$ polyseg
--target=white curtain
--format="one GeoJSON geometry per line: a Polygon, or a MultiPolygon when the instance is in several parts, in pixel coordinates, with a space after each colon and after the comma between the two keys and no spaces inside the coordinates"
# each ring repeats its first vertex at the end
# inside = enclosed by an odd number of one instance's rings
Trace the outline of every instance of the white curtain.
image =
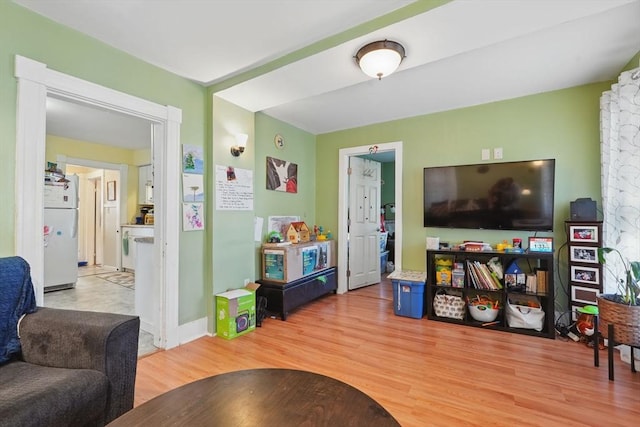
{"type": "MultiPolygon", "coordinates": [[[[640,68],[621,73],[617,83],[612,86],[611,90],[604,92],[600,100],[601,116],[600,122],[601,142],[601,175],[603,218],[603,246],[616,247],[628,260],[640,260],[640,68]]],[[[604,294],[617,292],[616,274],[620,275],[622,270],[615,256],[609,255],[603,277],[604,294]]]]}

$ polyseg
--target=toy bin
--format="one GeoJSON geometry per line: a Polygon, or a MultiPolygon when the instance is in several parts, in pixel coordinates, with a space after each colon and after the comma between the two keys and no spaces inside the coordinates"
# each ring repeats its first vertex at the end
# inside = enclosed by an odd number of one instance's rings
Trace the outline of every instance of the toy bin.
{"type": "Polygon", "coordinates": [[[380,270],[381,274],[384,274],[386,271],[386,269],[388,258],[389,251],[385,251],[380,253],[380,270]]]}
{"type": "Polygon", "coordinates": [[[426,275],[424,272],[402,271],[396,271],[388,275],[392,282],[393,290],[393,297],[394,315],[409,317],[420,319],[423,317],[426,311],[425,296],[425,285],[426,275]]]}

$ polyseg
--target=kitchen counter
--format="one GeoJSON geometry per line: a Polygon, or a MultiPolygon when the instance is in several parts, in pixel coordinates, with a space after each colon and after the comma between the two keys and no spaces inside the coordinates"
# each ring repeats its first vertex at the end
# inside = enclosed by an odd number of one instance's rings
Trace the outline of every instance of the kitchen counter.
{"type": "Polygon", "coordinates": [[[134,271],[136,269],[137,243],[137,239],[147,237],[153,238],[154,234],[154,227],[151,225],[142,225],[138,224],[136,225],[121,225],[121,232],[122,245],[121,258],[121,267],[126,270],[134,271]]]}

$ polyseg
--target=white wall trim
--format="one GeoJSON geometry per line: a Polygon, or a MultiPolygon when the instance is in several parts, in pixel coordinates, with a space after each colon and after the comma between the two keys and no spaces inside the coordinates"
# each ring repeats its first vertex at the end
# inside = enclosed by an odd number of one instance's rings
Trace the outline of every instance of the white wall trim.
{"type": "Polygon", "coordinates": [[[18,80],[16,150],[16,229],[15,240],[16,254],[23,257],[30,263],[37,304],[42,305],[44,301],[44,253],[42,241],[43,213],[43,189],[46,131],[46,98],[49,93],[79,102],[97,106],[153,121],[155,130],[153,138],[154,170],[160,171],[165,169],[156,199],[161,203],[156,212],[156,245],[159,249],[154,251],[154,260],[159,267],[156,278],[162,291],[160,310],[161,328],[155,344],[163,348],[170,348],[178,345],[178,302],[179,268],[178,257],[180,221],[179,208],[180,133],[181,109],[169,106],[164,106],[49,69],[45,64],[17,55],[15,59],[15,76],[18,80]],[[168,177],[175,181],[169,183],[168,177]]]}
{"type": "Polygon", "coordinates": [[[204,317],[191,322],[189,322],[179,326],[179,343],[184,344],[204,336],[212,336],[208,331],[207,327],[208,321],[208,317],[204,317]]]}
{"type": "MultiPolygon", "coordinates": [[[[341,294],[347,292],[348,288],[347,276],[348,256],[348,240],[347,223],[349,200],[349,183],[347,171],[349,163],[349,157],[369,154],[369,146],[358,146],[339,150],[339,227],[338,250],[338,286],[337,293],[341,294]]],[[[395,236],[395,244],[394,263],[397,270],[402,270],[402,252],[403,208],[402,180],[403,172],[403,145],[402,141],[377,144],[378,152],[395,151],[395,236]]]]}

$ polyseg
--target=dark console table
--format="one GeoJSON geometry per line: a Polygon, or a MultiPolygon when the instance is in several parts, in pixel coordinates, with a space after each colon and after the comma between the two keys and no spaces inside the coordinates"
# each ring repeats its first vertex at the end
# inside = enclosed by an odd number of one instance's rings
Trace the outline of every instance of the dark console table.
{"type": "Polygon", "coordinates": [[[262,280],[256,281],[261,285],[257,291],[258,296],[264,296],[267,300],[267,310],[280,315],[282,320],[286,320],[289,311],[317,298],[337,290],[336,267],[331,267],[290,282],[284,283],[266,280],[262,280]]]}
{"type": "Polygon", "coordinates": [[[401,426],[391,414],[373,399],[361,391],[345,383],[326,376],[305,371],[284,369],[253,369],[222,374],[196,381],[163,394],[133,409],[112,422],[110,427],[125,426],[216,426],[220,427],[289,426],[345,426],[390,427],[401,426]]]}

